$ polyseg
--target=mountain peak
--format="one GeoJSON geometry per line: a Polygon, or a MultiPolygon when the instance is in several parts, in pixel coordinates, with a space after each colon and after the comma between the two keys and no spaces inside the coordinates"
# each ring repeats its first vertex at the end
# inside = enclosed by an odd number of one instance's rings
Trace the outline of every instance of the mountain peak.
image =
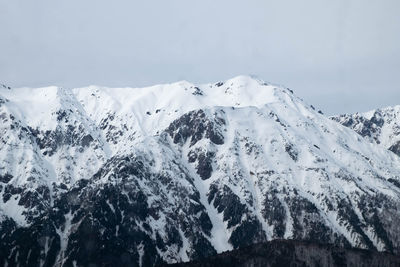
{"type": "Polygon", "coordinates": [[[142,128],[148,131],[158,126],[165,127],[171,121],[190,111],[213,107],[235,107],[239,108],[248,107],[262,107],[266,105],[278,105],[289,107],[298,108],[305,105],[302,100],[291,94],[284,88],[279,87],[250,76],[242,75],[225,81],[198,85],[185,81],[181,81],[170,84],[163,84],[140,88],[113,88],[94,86],[70,89],[63,89],[58,87],[28,88],[18,88],[14,90],[0,92],[2,96],[13,101],[12,109],[18,113],[27,116],[28,125],[35,126],[41,121],[46,121],[60,109],[68,109],[65,105],[70,106],[79,106],[85,114],[89,114],[91,118],[96,120],[108,113],[132,111],[141,122],[142,128]]]}
{"type": "Polygon", "coordinates": [[[352,129],[371,142],[375,143],[382,147],[391,151],[400,156],[400,105],[396,105],[377,109],[362,113],[349,114],[345,114],[331,117],[331,119],[335,120],[343,125],[352,129]]]}

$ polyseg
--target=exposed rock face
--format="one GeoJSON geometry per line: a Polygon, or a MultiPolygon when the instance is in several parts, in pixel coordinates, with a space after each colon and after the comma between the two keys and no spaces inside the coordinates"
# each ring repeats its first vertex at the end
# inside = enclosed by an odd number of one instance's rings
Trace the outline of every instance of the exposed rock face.
{"type": "Polygon", "coordinates": [[[318,266],[322,267],[361,266],[374,266],[387,267],[391,266],[395,267],[400,265],[400,257],[391,254],[374,252],[366,250],[336,247],[328,245],[286,240],[275,240],[266,243],[258,244],[232,251],[223,253],[206,259],[185,263],[174,264],[168,266],[197,267],[209,267],[213,266],[228,267],[234,266],[241,267],[249,267],[262,266],[269,267],[292,266],[318,266]]]}
{"type": "Polygon", "coordinates": [[[400,156],[400,106],[396,106],[394,107],[388,107],[383,109],[379,109],[363,113],[347,114],[331,117],[334,120],[354,130],[366,139],[387,149],[400,156]]]}
{"type": "Polygon", "coordinates": [[[238,77],[222,83],[198,86],[183,82],[146,88],[117,88],[113,89],[93,87],[69,90],[54,87],[33,89],[0,89],[0,235],[0,265],[58,266],[120,265],[145,266],[193,260],[277,238],[304,240],[399,253],[400,249],[400,158],[387,150],[371,144],[353,131],[318,113],[287,89],[278,87],[246,77],[238,77]]]}
{"type": "MultiPolygon", "coordinates": [[[[218,117],[219,114],[214,114],[212,120],[209,119],[206,114],[203,110],[199,110],[195,111],[192,111],[184,115],[170,124],[166,131],[168,132],[173,139],[174,143],[182,145],[190,138],[190,146],[196,145],[195,144],[204,138],[209,139],[213,144],[220,145],[224,143],[223,139],[223,135],[220,130],[223,130],[222,126],[225,125],[225,121],[222,117],[218,117]]],[[[223,111],[220,113],[224,113],[223,111]]]]}

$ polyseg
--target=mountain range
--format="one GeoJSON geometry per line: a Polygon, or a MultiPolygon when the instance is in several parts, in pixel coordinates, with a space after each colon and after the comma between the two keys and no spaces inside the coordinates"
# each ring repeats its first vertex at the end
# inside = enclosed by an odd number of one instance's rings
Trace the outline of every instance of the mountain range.
{"type": "Polygon", "coordinates": [[[20,88],[0,87],[0,264],[4,266],[103,266],[114,265],[151,266],[199,259],[253,244],[278,239],[285,239],[324,243],[347,248],[352,247],[400,254],[400,127],[399,106],[365,113],[327,117],[300,98],[291,89],[246,76],[239,76],[223,82],[195,85],[185,81],[142,88],[110,88],[95,86],[71,89],[58,87],[20,88]]]}

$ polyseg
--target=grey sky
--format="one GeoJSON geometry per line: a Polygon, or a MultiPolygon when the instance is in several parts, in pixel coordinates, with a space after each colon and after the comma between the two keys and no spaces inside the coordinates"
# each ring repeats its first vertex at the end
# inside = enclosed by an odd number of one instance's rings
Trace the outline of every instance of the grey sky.
{"type": "Polygon", "coordinates": [[[267,81],[286,85],[307,101],[329,114],[360,111],[391,105],[400,104],[400,84],[398,80],[400,73],[400,0],[307,0],[303,1],[229,0],[149,0],[143,1],[63,0],[0,0],[0,82],[16,87],[55,85],[74,87],[95,84],[109,86],[142,86],[184,80],[199,83],[210,82],[227,79],[240,74],[254,74],[267,81]]]}

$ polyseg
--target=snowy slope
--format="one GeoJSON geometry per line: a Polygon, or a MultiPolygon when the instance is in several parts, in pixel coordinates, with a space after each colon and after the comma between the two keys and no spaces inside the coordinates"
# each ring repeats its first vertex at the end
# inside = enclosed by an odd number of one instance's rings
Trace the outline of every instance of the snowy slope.
{"type": "Polygon", "coordinates": [[[53,87],[0,89],[0,142],[0,203],[2,244],[0,255],[3,264],[21,262],[63,265],[111,262],[115,264],[152,265],[162,262],[186,261],[262,241],[280,238],[316,241],[399,253],[400,243],[400,158],[376,144],[370,142],[351,130],[315,111],[289,89],[277,86],[246,76],[239,76],[227,81],[213,84],[193,85],[186,81],[143,88],[107,88],[95,86],[71,89],[53,87]],[[19,240],[20,236],[33,242],[28,245],[19,240]]]}
{"type": "Polygon", "coordinates": [[[364,113],[347,114],[335,116],[331,118],[347,127],[351,128],[371,142],[375,143],[391,151],[400,156],[400,106],[395,106],[374,110],[364,113]]]}

